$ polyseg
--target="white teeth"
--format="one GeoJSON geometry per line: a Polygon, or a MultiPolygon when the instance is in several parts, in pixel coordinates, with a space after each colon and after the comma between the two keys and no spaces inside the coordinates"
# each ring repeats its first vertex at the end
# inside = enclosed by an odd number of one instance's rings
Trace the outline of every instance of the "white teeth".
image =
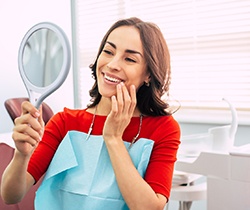
{"type": "Polygon", "coordinates": [[[121,80],[107,76],[108,75],[105,75],[105,79],[106,79],[112,82],[119,83],[121,82],[121,80]]]}

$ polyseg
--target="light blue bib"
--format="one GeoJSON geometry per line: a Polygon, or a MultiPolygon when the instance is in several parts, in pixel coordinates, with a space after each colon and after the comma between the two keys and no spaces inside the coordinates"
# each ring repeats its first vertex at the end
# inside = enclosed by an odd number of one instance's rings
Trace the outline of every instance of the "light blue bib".
{"type": "MultiPolygon", "coordinates": [[[[47,171],[43,181],[36,194],[35,203],[35,209],[38,210],[118,210],[129,210],[121,194],[117,184],[112,166],[109,157],[105,143],[102,136],[92,136],[86,141],[87,134],[76,131],[69,131],[59,146],[55,154],[47,171]]],[[[135,167],[143,178],[147,168],[154,142],[152,140],[144,139],[140,139],[128,150],[135,167]]],[[[128,148],[131,143],[124,142],[125,146],[128,148]]]]}

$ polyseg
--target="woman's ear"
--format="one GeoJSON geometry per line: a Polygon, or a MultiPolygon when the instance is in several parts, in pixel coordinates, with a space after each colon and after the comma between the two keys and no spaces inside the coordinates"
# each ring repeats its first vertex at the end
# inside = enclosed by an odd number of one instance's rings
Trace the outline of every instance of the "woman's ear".
{"type": "Polygon", "coordinates": [[[150,85],[151,76],[149,74],[144,81],[144,83],[148,88],[150,85]]]}
{"type": "Polygon", "coordinates": [[[145,78],[144,82],[150,82],[151,78],[151,75],[148,71],[145,76],[145,78]]]}

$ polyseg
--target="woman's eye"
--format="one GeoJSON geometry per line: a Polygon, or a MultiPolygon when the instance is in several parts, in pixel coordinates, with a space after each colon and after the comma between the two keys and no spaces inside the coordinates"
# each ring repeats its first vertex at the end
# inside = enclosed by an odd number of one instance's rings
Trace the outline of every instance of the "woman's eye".
{"type": "Polygon", "coordinates": [[[112,52],[108,50],[103,50],[103,52],[107,54],[112,55],[112,52]]]}
{"type": "Polygon", "coordinates": [[[126,58],[125,60],[129,62],[131,62],[135,63],[136,61],[135,60],[130,58],[126,58]]]}

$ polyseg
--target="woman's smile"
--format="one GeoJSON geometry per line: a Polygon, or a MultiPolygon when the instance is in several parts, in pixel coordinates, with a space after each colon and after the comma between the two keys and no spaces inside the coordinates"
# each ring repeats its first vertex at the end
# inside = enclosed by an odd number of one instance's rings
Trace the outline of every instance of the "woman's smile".
{"type": "Polygon", "coordinates": [[[125,81],[118,77],[117,76],[102,72],[105,82],[107,82],[109,84],[115,84],[115,85],[120,83],[125,81]]]}

